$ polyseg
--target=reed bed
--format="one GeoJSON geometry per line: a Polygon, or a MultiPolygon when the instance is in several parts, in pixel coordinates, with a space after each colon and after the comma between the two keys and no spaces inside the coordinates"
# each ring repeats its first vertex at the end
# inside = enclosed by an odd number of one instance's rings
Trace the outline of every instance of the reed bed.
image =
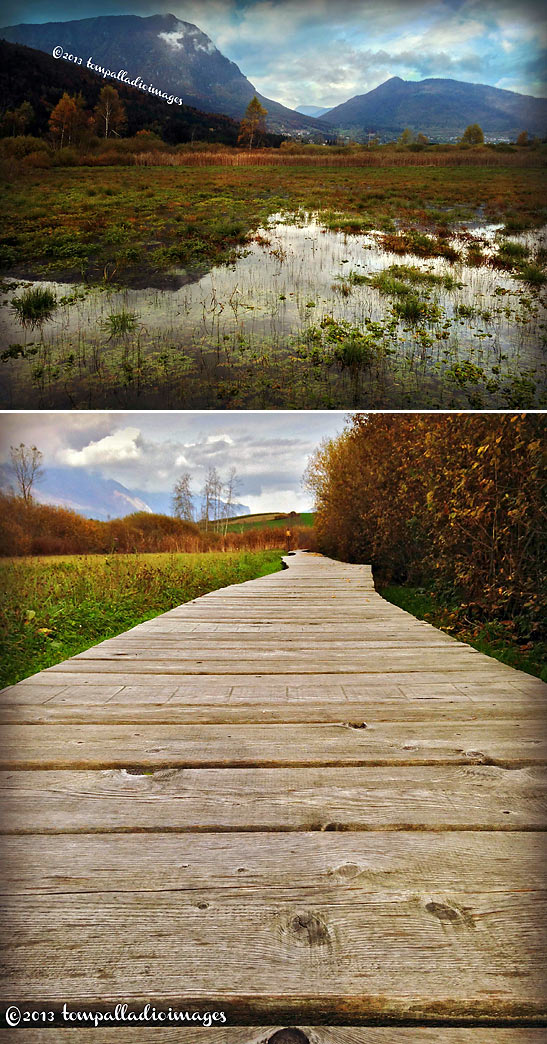
{"type": "Polygon", "coordinates": [[[139,153],[123,159],[139,166],[189,166],[208,167],[213,166],[236,167],[259,166],[357,167],[450,167],[455,166],[488,167],[543,167],[547,163],[543,153],[497,153],[490,150],[431,152],[418,153],[397,151],[382,153],[373,151],[347,154],[332,153],[326,148],[323,152],[312,154],[287,152],[278,150],[182,152],[168,152],[156,150],[139,153]]]}

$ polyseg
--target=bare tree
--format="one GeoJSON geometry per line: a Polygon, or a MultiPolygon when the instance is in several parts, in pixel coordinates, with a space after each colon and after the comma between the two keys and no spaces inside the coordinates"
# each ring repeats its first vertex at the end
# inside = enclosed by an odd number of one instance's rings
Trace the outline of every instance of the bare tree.
{"type": "Polygon", "coordinates": [[[41,466],[44,455],[35,446],[27,447],[22,442],[16,447],[10,446],[10,454],[12,466],[15,473],[20,495],[27,505],[32,499],[32,490],[34,483],[39,481],[43,476],[43,470],[41,466]]]}
{"type": "Polygon", "coordinates": [[[207,530],[211,521],[215,518],[215,502],[216,488],[219,482],[219,478],[217,470],[214,466],[210,466],[208,470],[203,488],[201,492],[202,502],[201,508],[203,521],[205,530],[207,530]]]}
{"type": "Polygon", "coordinates": [[[192,495],[190,489],[190,472],[183,473],[175,484],[173,492],[173,507],[174,515],[181,519],[189,521],[194,521],[194,511],[192,495]]]}
{"type": "Polygon", "coordinates": [[[229,472],[228,477],[224,485],[224,506],[223,510],[224,524],[224,535],[226,535],[228,526],[228,521],[232,514],[234,501],[236,495],[239,491],[240,484],[235,467],[233,465],[229,472]]]}
{"type": "Polygon", "coordinates": [[[225,488],[223,482],[216,467],[212,465],[208,468],[206,479],[201,493],[202,499],[202,520],[207,530],[212,523],[212,528],[222,530],[224,515],[224,498],[225,488]]]}

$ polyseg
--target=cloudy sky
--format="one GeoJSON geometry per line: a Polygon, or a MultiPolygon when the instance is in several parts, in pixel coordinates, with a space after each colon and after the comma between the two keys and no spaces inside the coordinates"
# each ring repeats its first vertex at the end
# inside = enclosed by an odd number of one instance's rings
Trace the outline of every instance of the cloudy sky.
{"type": "Polygon", "coordinates": [[[3,24],[65,20],[107,14],[138,14],[171,13],[198,26],[210,36],[221,51],[234,62],[264,95],[292,107],[304,104],[332,106],[371,89],[395,75],[412,80],[440,76],[481,83],[540,96],[546,96],[545,71],[546,30],[544,0],[350,0],[81,0],[77,3],[59,0],[4,0],[3,24]]]}
{"type": "Polygon", "coordinates": [[[44,468],[84,469],[118,481],[129,489],[153,492],[171,491],[176,477],[183,471],[191,472],[193,491],[199,492],[207,469],[213,463],[224,477],[232,465],[236,467],[240,482],[239,500],[250,506],[251,512],[277,510],[305,510],[312,506],[310,495],[302,488],[301,479],[309,456],[325,437],[331,437],[343,429],[345,415],[341,413],[254,413],[250,411],[214,413],[88,413],[4,414],[0,419],[0,463],[9,462],[9,445],[36,445],[44,454],[44,468]]]}

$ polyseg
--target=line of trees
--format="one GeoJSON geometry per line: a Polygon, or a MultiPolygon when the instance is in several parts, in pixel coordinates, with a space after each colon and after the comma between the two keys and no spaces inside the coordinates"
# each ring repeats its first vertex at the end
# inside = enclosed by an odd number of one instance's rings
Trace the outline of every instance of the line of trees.
{"type": "MultiPolygon", "coordinates": [[[[33,497],[33,489],[43,476],[43,455],[37,447],[21,444],[9,448],[16,491],[0,493],[0,555],[9,556],[106,553],[165,552],[185,552],[276,549],[284,545],[282,530],[266,526],[259,528],[250,527],[238,533],[227,532],[239,486],[236,468],[231,466],[224,480],[215,467],[210,465],[201,492],[201,509],[196,511],[190,485],[190,472],[182,472],[173,489],[173,516],[147,512],[136,512],[124,517],[105,521],[89,519],[70,509],[38,503],[33,497]]],[[[293,547],[310,546],[310,528],[294,527],[290,530],[293,547]]]]}
{"type": "Polygon", "coordinates": [[[203,487],[200,492],[201,502],[201,510],[197,512],[194,505],[194,499],[191,489],[191,476],[189,472],[183,472],[176,482],[173,491],[173,512],[176,518],[191,522],[198,521],[205,531],[212,530],[226,534],[229,520],[233,513],[235,498],[239,490],[239,481],[235,467],[231,467],[226,478],[222,478],[215,466],[211,465],[208,469],[203,487]]]}
{"type": "Polygon", "coordinates": [[[377,581],[432,585],[458,595],[477,616],[540,619],[547,602],[545,578],[545,526],[547,521],[544,420],[535,415],[383,415],[356,415],[339,437],[322,445],[309,464],[306,481],[315,494],[317,536],[321,550],[345,560],[372,563],[377,581]]]}

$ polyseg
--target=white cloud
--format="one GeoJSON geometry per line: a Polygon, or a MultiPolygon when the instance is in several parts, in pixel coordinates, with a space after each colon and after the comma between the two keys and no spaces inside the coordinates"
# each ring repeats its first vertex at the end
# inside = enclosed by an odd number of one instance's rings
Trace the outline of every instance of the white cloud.
{"type": "Polygon", "coordinates": [[[301,511],[312,511],[311,495],[302,492],[298,489],[293,488],[284,490],[265,491],[259,495],[244,494],[243,499],[250,509],[251,514],[273,511],[288,512],[292,510],[301,511]]]}
{"type": "Polygon", "coordinates": [[[224,443],[229,445],[233,445],[233,439],[227,434],[219,434],[217,435],[212,435],[207,437],[207,444],[224,443]]]}
{"type": "Polygon", "coordinates": [[[183,47],[182,40],[187,36],[185,30],[178,30],[169,33],[167,32],[158,33],[158,38],[164,40],[170,46],[180,51],[183,47]]]}
{"type": "Polygon", "coordinates": [[[71,467],[85,467],[90,468],[139,460],[142,456],[142,448],[137,443],[140,437],[140,429],[129,427],[120,430],[97,441],[90,443],[79,450],[67,447],[58,454],[59,461],[71,467]]]}

